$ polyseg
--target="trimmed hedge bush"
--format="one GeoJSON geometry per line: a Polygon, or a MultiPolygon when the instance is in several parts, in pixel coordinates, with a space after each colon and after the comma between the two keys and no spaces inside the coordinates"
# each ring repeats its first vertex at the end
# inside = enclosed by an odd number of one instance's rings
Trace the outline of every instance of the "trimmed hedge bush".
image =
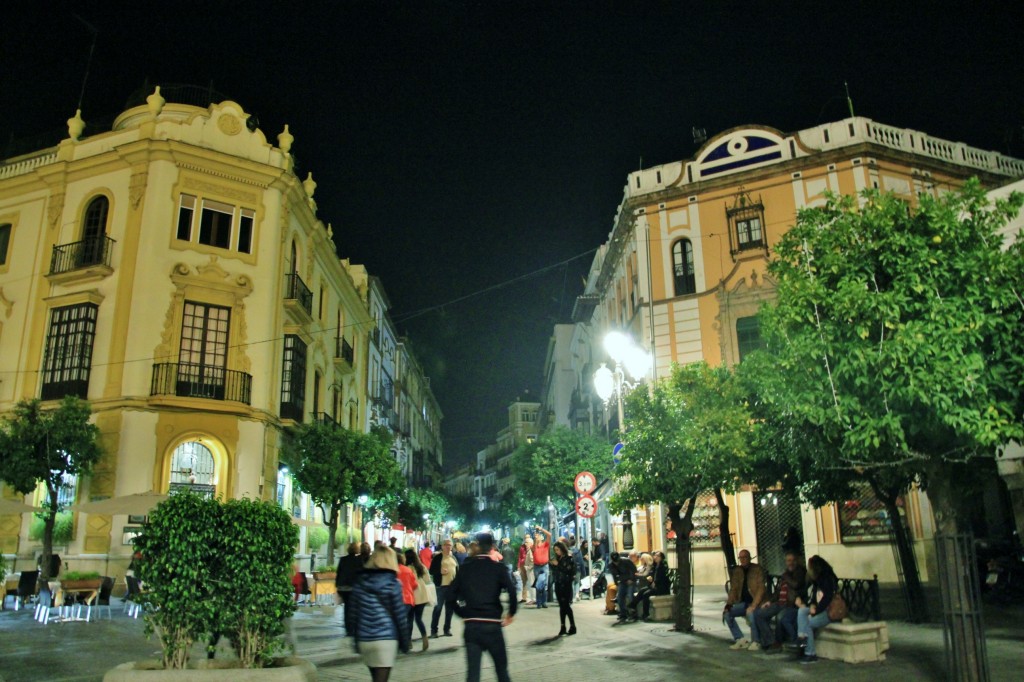
{"type": "Polygon", "coordinates": [[[145,586],[147,632],[159,632],[163,649],[164,668],[186,668],[192,643],[207,639],[212,632],[225,635],[231,642],[244,668],[261,667],[269,661],[284,630],[284,621],[294,610],[290,577],[294,550],[298,540],[298,530],[285,511],[270,503],[242,499],[222,503],[186,492],[173,495],[154,509],[142,534],[135,539],[135,549],[142,554],[137,573],[145,586]]]}

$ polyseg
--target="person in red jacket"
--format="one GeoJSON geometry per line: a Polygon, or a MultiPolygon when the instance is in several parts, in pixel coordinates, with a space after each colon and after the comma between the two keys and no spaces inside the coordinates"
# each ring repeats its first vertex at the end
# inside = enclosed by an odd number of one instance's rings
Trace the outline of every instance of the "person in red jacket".
{"type": "Polygon", "coordinates": [[[395,552],[398,566],[397,579],[401,583],[402,591],[402,599],[409,612],[406,620],[402,624],[403,628],[408,624],[409,635],[411,638],[411,618],[412,614],[415,610],[415,594],[417,587],[417,576],[413,569],[406,565],[406,557],[401,551],[395,552]]]}
{"type": "Polygon", "coordinates": [[[533,553],[537,609],[547,608],[548,563],[549,564],[552,534],[541,526],[536,526],[536,530],[545,535],[535,543],[533,553]]]}

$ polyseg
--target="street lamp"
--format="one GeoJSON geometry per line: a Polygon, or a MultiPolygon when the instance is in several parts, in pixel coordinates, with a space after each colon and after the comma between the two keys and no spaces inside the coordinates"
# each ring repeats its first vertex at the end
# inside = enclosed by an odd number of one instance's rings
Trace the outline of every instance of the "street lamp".
{"type": "MultiPolygon", "coordinates": [[[[635,388],[644,378],[651,369],[653,362],[652,356],[636,344],[630,336],[622,332],[613,330],[605,335],[603,345],[610,358],[615,362],[614,370],[609,368],[603,362],[594,374],[594,386],[595,390],[606,406],[614,394],[616,398],[619,432],[625,432],[623,400],[624,392],[635,388]]],[[[623,512],[623,548],[632,549],[634,543],[630,510],[623,512]]]]}

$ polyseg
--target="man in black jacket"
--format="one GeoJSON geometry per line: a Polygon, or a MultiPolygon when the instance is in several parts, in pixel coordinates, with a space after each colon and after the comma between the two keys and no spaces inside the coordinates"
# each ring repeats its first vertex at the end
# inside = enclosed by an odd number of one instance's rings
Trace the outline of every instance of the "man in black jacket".
{"type": "Polygon", "coordinates": [[[466,560],[456,576],[446,596],[448,603],[453,604],[457,615],[464,619],[464,638],[466,645],[468,669],[467,682],[480,682],[482,652],[487,651],[493,658],[498,682],[510,682],[507,666],[507,655],[502,628],[512,623],[517,607],[517,599],[514,585],[506,567],[487,556],[493,547],[493,536],[488,533],[480,533],[475,537],[481,553],[466,560]],[[504,614],[501,598],[502,590],[508,594],[508,613],[504,614]]]}
{"type": "Polygon", "coordinates": [[[352,623],[350,614],[351,610],[349,603],[352,589],[359,572],[363,569],[364,563],[359,553],[360,549],[359,543],[353,542],[348,545],[346,556],[341,557],[336,572],[336,588],[344,607],[344,618],[346,635],[350,632],[352,623]]]}

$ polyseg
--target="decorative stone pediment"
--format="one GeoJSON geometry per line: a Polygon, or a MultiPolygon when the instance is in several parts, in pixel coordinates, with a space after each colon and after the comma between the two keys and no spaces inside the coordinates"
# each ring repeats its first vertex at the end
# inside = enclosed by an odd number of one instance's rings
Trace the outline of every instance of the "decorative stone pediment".
{"type": "Polygon", "coordinates": [[[763,303],[775,298],[776,282],[772,277],[760,274],[754,269],[747,276],[738,278],[732,286],[725,285],[716,292],[719,312],[712,327],[718,335],[723,362],[731,366],[739,361],[739,352],[736,329],[736,321],[741,318],[756,316],[763,303]]]}
{"type": "Polygon", "coordinates": [[[245,311],[245,299],[253,292],[253,282],[247,275],[231,273],[224,269],[216,256],[210,256],[209,261],[194,267],[182,262],[175,264],[170,274],[170,278],[175,288],[168,306],[160,343],[154,351],[154,363],[177,361],[184,300],[194,300],[213,305],[225,306],[231,310],[230,325],[230,346],[228,368],[251,373],[251,360],[246,352],[247,326],[245,311]]]}

